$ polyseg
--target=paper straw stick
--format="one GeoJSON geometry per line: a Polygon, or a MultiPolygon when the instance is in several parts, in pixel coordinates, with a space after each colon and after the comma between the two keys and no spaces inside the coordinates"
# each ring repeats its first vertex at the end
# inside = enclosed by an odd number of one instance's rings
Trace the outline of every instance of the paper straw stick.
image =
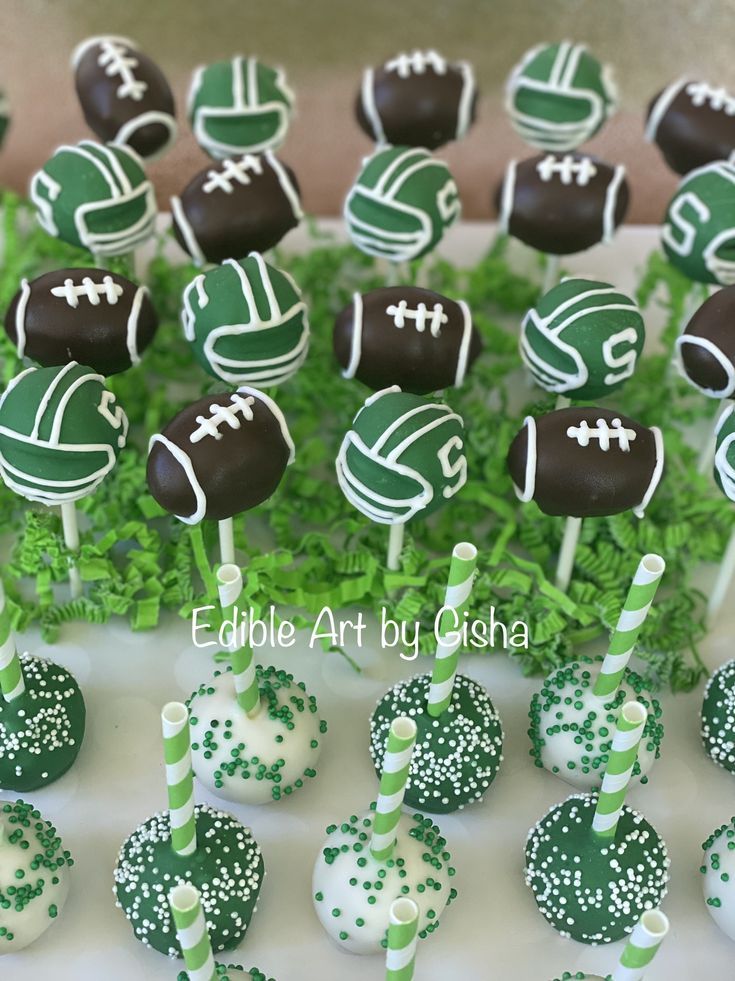
{"type": "MultiPolygon", "coordinates": [[[[76,506],[74,502],[66,502],[61,505],[62,526],[65,545],[72,554],[78,553],[80,544],[76,506]]],[[[69,577],[72,600],[81,597],[83,590],[81,577],[76,564],[72,563],[69,568],[69,577]]]]}
{"type": "Polygon", "coordinates": [[[547,261],[545,269],[541,295],[543,296],[559,283],[560,259],[559,255],[546,254],[547,261]]]}
{"type": "Polygon", "coordinates": [[[557,567],[555,583],[557,587],[565,593],[568,589],[572,575],[576,550],[582,526],[582,519],[575,517],[567,517],[557,567]]]}
{"type": "Polygon", "coordinates": [[[643,556],[640,561],[621,612],[593,690],[596,696],[603,698],[613,695],[618,689],[631,656],[641,629],[650,609],[666,566],[663,557],[652,553],[643,556]]]}
{"type": "Polygon", "coordinates": [[[444,601],[445,609],[439,622],[439,634],[428,698],[428,711],[431,716],[439,717],[450,705],[459,656],[460,638],[451,643],[446,639],[447,633],[458,630],[463,624],[464,614],[468,607],[476,568],[477,548],[469,542],[460,542],[453,549],[444,601]]]}
{"type": "Polygon", "coordinates": [[[386,981],[413,981],[414,969],[417,940],[419,910],[417,904],[410,898],[401,898],[394,901],[391,905],[389,913],[388,942],[386,961],[386,981]]]}
{"type": "MultiPolygon", "coordinates": [[[[240,707],[251,719],[258,714],[260,707],[260,693],[258,687],[253,651],[249,645],[242,646],[237,643],[237,624],[235,624],[230,644],[230,655],[237,702],[240,707]]],[[[226,564],[219,567],[217,575],[220,602],[225,619],[235,619],[235,610],[243,592],[243,582],[241,569],[235,564],[226,564]]]]}
{"type": "Polygon", "coordinates": [[[172,843],[173,850],[180,855],[191,855],[196,849],[196,832],[193,775],[191,756],[190,737],[187,706],[179,702],[170,702],[164,706],[161,714],[172,843]]]}
{"type": "Polygon", "coordinates": [[[647,716],[647,709],[639,702],[632,701],[626,703],[621,710],[609,755],[608,765],[604,776],[592,824],[592,830],[602,838],[614,839],[637,755],[647,716]]]}
{"type": "Polygon", "coordinates": [[[220,549],[220,560],[222,564],[234,563],[235,559],[234,528],[233,517],[219,520],[218,525],[220,549]]]}
{"type": "Polygon", "coordinates": [[[719,421],[723,412],[730,403],[730,399],[725,399],[718,403],[714,418],[707,431],[707,435],[698,462],[698,474],[705,475],[712,469],[716,453],[716,435],[719,421]]]}
{"type": "Polygon", "coordinates": [[[393,850],[409,773],[409,769],[416,738],[417,727],[415,722],[407,716],[401,716],[392,721],[389,733],[386,750],[383,761],[381,780],[370,847],[373,857],[380,861],[388,860],[393,850]]]}
{"type": "Polygon", "coordinates": [[[179,943],[188,975],[189,981],[214,981],[217,977],[216,967],[198,890],[189,884],[175,886],[169,893],[169,901],[172,911],[179,943]]]}
{"type": "Polygon", "coordinates": [[[643,913],[640,920],[634,929],[621,957],[618,965],[612,975],[613,981],[642,981],[646,970],[654,958],[662,942],[665,938],[669,930],[669,920],[660,910],[651,910],[643,913]]]}
{"type": "Polygon", "coordinates": [[[395,571],[399,569],[400,563],[400,554],[403,546],[405,527],[404,523],[390,525],[388,552],[387,559],[387,568],[391,571],[395,571]]]}
{"type": "Polygon", "coordinates": [[[6,701],[10,702],[24,693],[25,687],[21,666],[16,647],[12,628],[10,612],[8,608],[3,584],[0,579],[0,689],[6,701]]]}
{"type": "Polygon", "coordinates": [[[707,617],[709,625],[714,622],[729,592],[735,573],[735,531],[733,531],[724,554],[715,583],[709,598],[707,617]]]}

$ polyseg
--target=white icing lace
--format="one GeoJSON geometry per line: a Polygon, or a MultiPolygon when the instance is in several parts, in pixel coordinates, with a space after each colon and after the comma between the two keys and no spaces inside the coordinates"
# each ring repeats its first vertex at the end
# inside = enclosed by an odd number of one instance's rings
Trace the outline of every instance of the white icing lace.
{"type": "Polygon", "coordinates": [[[416,330],[421,333],[425,331],[428,324],[432,337],[438,337],[443,324],[447,323],[448,318],[440,303],[436,303],[431,310],[423,303],[419,303],[415,309],[409,308],[406,300],[402,300],[397,304],[392,304],[386,310],[386,314],[393,317],[394,325],[399,329],[404,327],[407,321],[412,321],[416,330]]]}
{"type": "Polygon", "coordinates": [[[105,275],[100,283],[96,283],[89,277],[84,277],[79,285],[75,284],[71,278],[65,279],[63,285],[51,288],[50,292],[53,296],[65,299],[68,305],[74,308],[78,308],[80,298],[86,297],[93,306],[99,305],[102,299],[106,300],[108,304],[115,305],[123,292],[123,287],[113,282],[111,275],[105,275]]]}
{"type": "Polygon", "coordinates": [[[568,437],[576,440],[581,447],[588,447],[593,440],[597,440],[602,451],[608,451],[616,440],[619,449],[624,452],[630,452],[630,443],[636,439],[636,434],[633,430],[624,428],[620,419],[612,419],[612,423],[610,427],[605,419],[596,420],[596,428],[591,428],[586,421],[581,421],[578,427],[572,426],[568,428],[567,433],[568,437]]]}
{"type": "Polygon", "coordinates": [[[213,437],[217,440],[221,440],[224,436],[220,431],[221,425],[226,425],[235,430],[240,429],[243,419],[248,422],[253,420],[253,412],[251,406],[255,403],[255,398],[251,396],[244,398],[236,392],[231,397],[231,405],[224,405],[214,404],[210,406],[210,416],[206,417],[201,415],[196,417],[197,428],[193,431],[190,437],[190,443],[196,443],[207,437],[213,437]]]}
{"type": "Polygon", "coordinates": [[[700,83],[695,82],[689,84],[686,88],[686,92],[690,96],[693,105],[699,107],[709,103],[712,109],[716,111],[723,111],[728,115],[735,115],[735,97],[731,95],[723,88],[715,88],[704,82],[700,83]]]}
{"type": "Polygon", "coordinates": [[[423,74],[430,67],[438,74],[445,74],[447,70],[447,61],[434,50],[424,51],[417,50],[411,53],[403,53],[385,63],[385,71],[394,71],[402,78],[408,78],[412,73],[423,74]]]}
{"type": "Polygon", "coordinates": [[[202,188],[204,193],[210,193],[217,188],[227,193],[233,193],[233,181],[242,185],[247,185],[251,182],[252,174],[260,175],[264,171],[261,157],[247,154],[238,160],[226,159],[222,162],[220,169],[209,171],[207,175],[208,179],[202,188]]]}
{"type": "Polygon", "coordinates": [[[98,59],[98,64],[105,69],[106,73],[109,77],[120,76],[121,83],[117,90],[117,98],[130,98],[139,102],[143,97],[148,87],[146,82],[135,77],[134,69],[138,67],[138,60],[128,53],[128,49],[112,40],[105,40],[100,43],[101,52],[98,59]]]}
{"type": "Polygon", "coordinates": [[[537,173],[542,181],[547,182],[551,180],[553,176],[558,175],[562,184],[569,185],[576,182],[577,186],[586,186],[597,173],[597,168],[591,159],[586,157],[577,160],[571,155],[566,155],[559,159],[551,153],[537,164],[537,173]]]}

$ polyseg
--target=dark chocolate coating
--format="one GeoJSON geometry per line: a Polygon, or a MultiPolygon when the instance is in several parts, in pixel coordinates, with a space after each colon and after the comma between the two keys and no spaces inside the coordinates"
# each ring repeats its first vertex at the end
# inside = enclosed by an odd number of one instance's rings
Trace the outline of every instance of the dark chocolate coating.
{"type": "MultiPolygon", "coordinates": [[[[209,183],[212,172],[223,173],[227,160],[212,164],[196,175],[185,188],[180,197],[182,209],[203,254],[208,262],[219,263],[228,258],[243,258],[253,251],[263,253],[277,245],[288,231],[297,226],[300,220],[283,188],[277,172],[264,155],[260,157],[262,164],[262,174],[251,172],[249,182],[232,181],[230,193],[218,188],[206,192],[202,189],[209,183]]],[[[299,186],[291,167],[281,162],[286,177],[300,198],[299,186]]],[[[173,229],[176,239],[184,250],[189,252],[185,237],[174,216],[173,229]]]]}
{"type": "MultiPolygon", "coordinates": [[[[205,518],[219,520],[230,517],[257,506],[272,495],[282,478],[289,461],[290,449],[282,433],[278,420],[266,403],[257,398],[252,405],[253,419],[248,421],[241,417],[241,425],[236,430],[224,422],[219,425],[220,439],[211,434],[192,444],[190,437],[199,427],[197,417],[211,418],[211,406],[232,406],[232,397],[229,392],[204,397],[185,408],[167,425],[162,434],[187,454],[207,500],[205,518]]],[[[156,442],[151,445],[147,466],[147,480],[150,493],[161,506],[172,514],[189,518],[196,510],[195,494],[184,470],[164,444],[156,442]]]]}
{"type": "MultiPolygon", "coordinates": [[[[120,98],[117,93],[121,83],[120,75],[108,75],[104,66],[99,65],[101,50],[100,44],[94,44],[86,50],[76,66],[75,85],[85,120],[94,133],[104,142],[114,142],[122,126],[133,118],[152,111],[175,117],[175,103],[169,84],[159,67],[146,55],[135,48],[125,48],[139,64],[132,70],[136,78],[146,82],[146,89],[140,99],[120,98]]],[[[144,158],[155,155],[170,141],[171,130],[161,122],[152,122],[138,128],[125,142],[144,158]]]]}
{"type": "MultiPolygon", "coordinates": [[[[720,289],[704,302],[688,323],[679,341],[679,349],[682,367],[690,381],[700,388],[719,393],[732,386],[732,377],[735,373],[735,285],[720,289]],[[729,376],[721,362],[715,355],[698,344],[685,343],[687,337],[704,338],[717,347],[726,361],[733,365],[733,372],[729,376]]],[[[733,397],[735,392],[729,392],[728,397],[733,397]]]]}
{"type": "MultiPolygon", "coordinates": [[[[65,365],[73,360],[85,365],[106,376],[127,370],[132,364],[128,341],[128,329],[139,286],[122,276],[99,268],[70,268],[49,272],[29,282],[30,291],[22,313],[25,338],[24,355],[45,367],[65,365]],[[113,303],[109,302],[104,284],[108,277],[121,291],[113,303]],[[77,306],[70,305],[67,299],[65,283],[71,279],[76,296],[77,306]],[[98,298],[98,303],[92,303],[83,286],[85,280],[91,281],[90,291],[98,298]],[[65,291],[63,295],[54,295],[53,289],[65,291]]],[[[140,355],[150,343],[158,327],[158,317],[146,290],[138,307],[135,345],[140,355]]],[[[5,317],[5,330],[11,341],[17,346],[19,329],[18,317],[23,295],[22,288],[14,295],[5,317]]]]}
{"type": "MultiPolygon", "coordinates": [[[[682,176],[699,167],[715,161],[727,159],[735,149],[735,114],[729,114],[723,109],[714,108],[709,100],[704,100],[702,105],[695,105],[685,83],[670,103],[658,125],[654,140],[669,167],[682,176]]],[[[665,90],[661,90],[650,102],[646,116],[648,120],[654,107],[665,90]]]]}
{"type": "MultiPolygon", "coordinates": [[[[605,234],[604,222],[606,194],[615,174],[615,167],[591,157],[598,173],[585,184],[565,183],[557,173],[549,180],[542,180],[537,171],[538,164],[551,154],[541,154],[517,163],[515,188],[508,226],[509,234],[535,249],[548,254],[563,255],[581,252],[601,242],[605,234]]],[[[613,211],[613,224],[616,229],[624,219],[629,203],[629,187],[624,177],[619,186],[613,211]]],[[[495,193],[495,206],[500,212],[503,193],[504,180],[495,193]]],[[[584,160],[585,154],[553,154],[560,161],[571,155],[577,161],[584,160]]]]}
{"type": "MultiPolygon", "coordinates": [[[[439,73],[429,66],[420,73],[412,73],[405,78],[382,66],[374,70],[373,87],[375,107],[382,123],[385,139],[389,144],[422,147],[433,150],[457,138],[458,117],[464,86],[463,74],[455,67],[449,65],[446,72],[439,73]]],[[[355,113],[359,126],[372,139],[377,140],[380,136],[374,130],[364,108],[361,89],[356,98],[355,113]]],[[[469,126],[475,121],[477,96],[476,90],[471,101],[469,126]]]]}
{"type": "MultiPolygon", "coordinates": [[[[360,357],[354,377],[375,391],[397,384],[404,391],[422,395],[438,391],[455,385],[465,320],[462,308],[458,303],[428,289],[406,286],[396,286],[376,289],[362,295],[362,320],[360,357]],[[416,311],[422,303],[426,308],[429,322],[436,305],[447,319],[440,327],[438,336],[433,336],[428,321],[420,331],[415,325],[416,320],[404,315],[404,327],[397,326],[394,315],[387,313],[388,307],[397,306],[404,301],[408,311],[416,311]]],[[[333,337],[335,357],[343,370],[350,364],[355,323],[355,305],[352,301],[337,317],[333,337]]],[[[482,350],[481,338],[472,326],[466,366],[467,371],[482,350]]]]}
{"type": "MultiPolygon", "coordinates": [[[[594,407],[582,408],[572,407],[551,412],[536,419],[536,471],[534,500],[542,511],[553,516],[593,517],[617,514],[640,506],[651,484],[657,464],[657,450],[654,432],[616,411],[594,407]],[[592,437],[587,446],[580,445],[577,439],[567,434],[568,429],[586,422],[592,430],[602,418],[611,429],[613,420],[619,419],[625,429],[634,431],[636,435],[626,453],[621,449],[618,440],[612,439],[608,450],[600,449],[600,440],[592,437]]],[[[528,428],[524,425],[512,442],[507,459],[510,474],[516,487],[524,490],[529,449],[528,428]]]]}

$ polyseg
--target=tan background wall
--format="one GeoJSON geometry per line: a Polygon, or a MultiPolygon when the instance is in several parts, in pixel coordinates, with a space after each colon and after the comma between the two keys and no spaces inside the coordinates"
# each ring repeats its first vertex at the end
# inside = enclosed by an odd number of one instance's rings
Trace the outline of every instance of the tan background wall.
{"type": "MultiPolygon", "coordinates": [[[[633,188],[632,221],[659,221],[676,180],[642,138],[642,112],[649,98],[668,81],[685,72],[735,89],[735,60],[732,55],[735,20],[735,0],[116,0],[0,0],[0,35],[3,39],[0,80],[12,104],[13,124],[0,158],[0,183],[24,190],[29,176],[58,144],[89,136],[76,101],[67,59],[76,42],[93,32],[131,35],[168,73],[182,109],[190,71],[198,63],[238,53],[259,55],[263,60],[284,65],[299,98],[299,113],[281,155],[298,173],[308,211],[321,214],[336,213],[361,157],[370,147],[352,118],[352,104],[362,67],[406,48],[434,46],[448,57],[465,57],[474,62],[483,92],[479,119],[469,138],[445,152],[461,187],[467,218],[490,217],[490,192],[509,157],[529,153],[511,131],[502,111],[502,82],[521,53],[536,42],[569,38],[585,42],[604,59],[615,63],[623,109],[589,148],[601,156],[627,164],[633,188]]],[[[150,169],[162,199],[179,190],[206,161],[182,124],[183,137],[169,155],[150,169]]]]}

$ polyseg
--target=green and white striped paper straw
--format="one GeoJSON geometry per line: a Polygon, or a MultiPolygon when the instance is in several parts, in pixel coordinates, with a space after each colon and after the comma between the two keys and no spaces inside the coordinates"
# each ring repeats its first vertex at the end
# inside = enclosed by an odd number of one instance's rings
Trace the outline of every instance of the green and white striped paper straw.
{"type": "MultiPolygon", "coordinates": [[[[238,705],[252,718],[256,715],[260,707],[260,695],[258,687],[253,652],[249,646],[240,647],[237,643],[237,628],[235,627],[230,647],[230,657],[238,705]]],[[[243,592],[243,581],[241,569],[235,564],[228,563],[220,566],[217,575],[220,602],[224,618],[234,619],[234,611],[243,592]]]]}
{"type": "Polygon", "coordinates": [[[0,689],[6,701],[10,702],[24,693],[25,687],[21,666],[16,647],[14,635],[12,629],[10,612],[7,605],[6,598],[2,581],[0,581],[0,689]]]}
{"type": "Polygon", "coordinates": [[[386,981],[412,981],[414,974],[415,957],[418,935],[418,924],[419,910],[417,904],[410,898],[399,898],[391,904],[389,915],[388,942],[386,960],[386,981]]]}
{"type": "Polygon", "coordinates": [[[188,712],[187,706],[179,702],[170,702],[165,705],[161,713],[172,844],[174,851],[180,855],[191,855],[196,849],[196,837],[195,806],[188,712]]]}
{"type": "Polygon", "coordinates": [[[169,893],[169,901],[172,911],[179,943],[188,975],[189,981],[213,981],[217,978],[216,967],[198,890],[191,885],[185,884],[174,887],[169,893]]]}
{"type": "Polygon", "coordinates": [[[612,975],[613,981],[642,981],[646,970],[652,961],[669,930],[669,920],[660,910],[651,910],[645,912],[636,926],[622,954],[618,965],[612,975]]]}
{"type": "Polygon", "coordinates": [[[408,778],[411,759],[415,743],[417,730],[415,722],[407,716],[400,716],[391,723],[383,765],[370,849],[374,858],[380,861],[387,860],[391,855],[393,850],[408,778]]]}
{"type": "Polygon", "coordinates": [[[622,707],[613,739],[606,771],[603,780],[592,824],[593,831],[603,838],[614,838],[630,781],[648,712],[643,704],[631,700],[622,707]]]}
{"type": "Polygon", "coordinates": [[[593,690],[596,696],[603,698],[613,695],[617,690],[629,661],[642,626],[647,616],[665,569],[665,560],[657,554],[646,554],[640,560],[623,608],[593,690]]]}
{"type": "Polygon", "coordinates": [[[439,640],[437,646],[428,697],[428,711],[431,716],[439,717],[450,705],[459,656],[460,640],[456,639],[454,643],[449,643],[446,637],[448,632],[457,630],[457,625],[462,626],[471,594],[477,559],[477,548],[472,544],[467,542],[457,543],[453,550],[444,604],[445,610],[441,618],[439,628],[439,640]]]}

